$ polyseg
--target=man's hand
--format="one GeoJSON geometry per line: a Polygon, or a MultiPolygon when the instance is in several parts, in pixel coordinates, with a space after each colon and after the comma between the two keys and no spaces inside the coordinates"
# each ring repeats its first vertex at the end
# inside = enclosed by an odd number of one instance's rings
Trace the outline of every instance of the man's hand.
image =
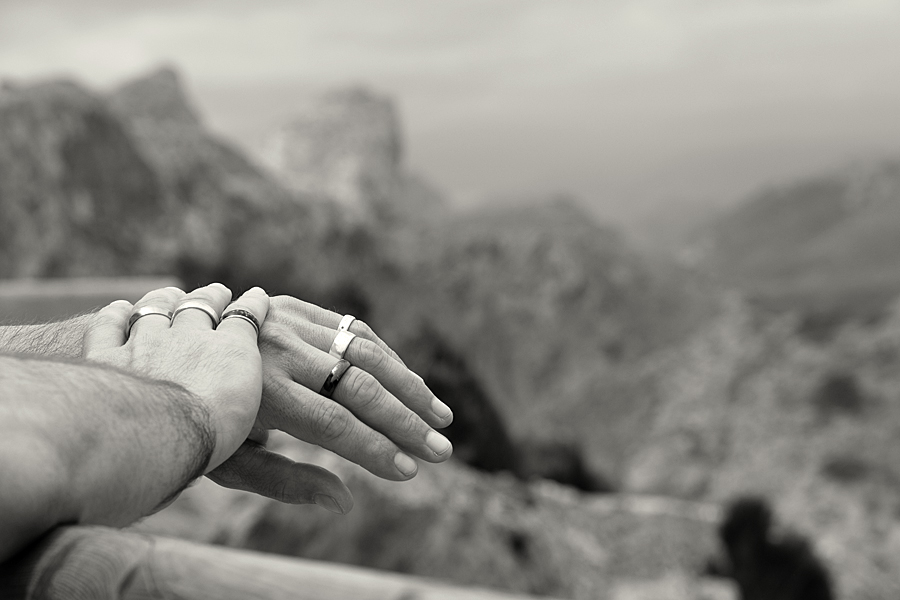
{"type": "MultiPolygon", "coordinates": [[[[170,310],[187,300],[201,300],[220,315],[232,297],[230,291],[220,284],[212,284],[186,295],[180,289],[168,288],[150,292],[133,307],[128,302],[119,301],[100,311],[85,334],[84,352],[87,359],[113,365],[131,372],[179,384],[200,397],[216,423],[216,451],[206,470],[209,478],[223,486],[252,492],[284,502],[299,504],[316,504],[333,512],[346,513],[353,507],[352,494],[337,476],[320,467],[296,462],[264,449],[265,429],[259,429],[247,439],[257,414],[262,386],[259,354],[255,331],[250,324],[237,319],[226,319],[213,331],[211,319],[202,311],[190,309],[179,312],[170,325],[165,317],[153,315],[144,316],[134,324],[130,337],[125,341],[125,328],[132,311],[147,306],[170,310]]],[[[269,300],[263,291],[254,287],[231,306],[248,309],[262,320],[266,318],[269,300]]]]}
{"type": "MultiPolygon", "coordinates": [[[[132,311],[149,307],[172,312],[178,303],[190,300],[203,302],[221,315],[231,300],[231,292],[222,284],[212,284],[187,294],[175,288],[166,288],[148,293],[133,307],[126,301],[115,302],[98,313],[95,326],[85,331],[84,356],[87,360],[113,366],[139,375],[180,385],[196,396],[209,414],[215,437],[215,449],[206,471],[216,468],[237,450],[249,433],[258,411],[262,387],[261,361],[254,327],[239,319],[225,319],[215,330],[210,316],[200,310],[183,310],[171,321],[164,315],[151,314],[136,320],[126,341],[124,325],[132,311]]],[[[267,314],[269,297],[258,287],[239,297],[234,306],[249,310],[263,320],[267,314]]]]}

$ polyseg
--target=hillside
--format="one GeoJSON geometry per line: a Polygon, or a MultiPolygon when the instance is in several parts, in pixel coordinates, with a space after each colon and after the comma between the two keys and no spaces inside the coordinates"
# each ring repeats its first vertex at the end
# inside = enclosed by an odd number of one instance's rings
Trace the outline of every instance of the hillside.
{"type": "Polygon", "coordinates": [[[866,167],[854,167],[763,192],[723,215],[702,230],[692,252],[700,258],[700,269],[710,269],[724,280],[777,307],[788,306],[823,312],[835,311],[862,314],[876,312],[900,292],[900,184],[900,162],[893,161],[866,167]]]}
{"type": "MultiPolygon", "coordinates": [[[[286,159],[270,172],[207,132],[172,71],[159,71],[102,97],[70,81],[9,89],[0,96],[1,276],[176,275],[188,286],[218,278],[238,289],[260,283],[271,293],[290,293],[368,320],[456,410],[456,456],[495,475],[457,464],[423,472],[408,486],[381,482],[334,458],[285,442],[284,451],[324,461],[346,476],[358,497],[358,512],[342,520],[307,507],[281,506],[202,485],[154,526],[197,539],[452,578],[457,581],[591,599],[631,581],[665,587],[668,577],[696,583],[698,567],[714,549],[711,533],[719,504],[740,493],[764,493],[789,523],[808,535],[833,568],[845,597],[857,600],[896,597],[897,547],[896,397],[900,397],[898,317],[888,309],[880,330],[853,323],[823,341],[797,336],[803,318],[768,314],[688,270],[639,255],[616,231],[596,223],[566,199],[525,207],[449,214],[432,188],[405,171],[396,116],[375,93],[344,92],[333,111],[317,105],[278,138],[286,159]],[[617,490],[623,494],[593,495],[542,480],[549,478],[590,491],[617,490]]],[[[835,289],[849,282],[832,274],[862,272],[888,290],[899,168],[888,165],[854,178],[842,174],[765,194],[708,229],[706,262],[734,285],[760,294],[779,282],[799,285],[808,276],[835,289]]]]}

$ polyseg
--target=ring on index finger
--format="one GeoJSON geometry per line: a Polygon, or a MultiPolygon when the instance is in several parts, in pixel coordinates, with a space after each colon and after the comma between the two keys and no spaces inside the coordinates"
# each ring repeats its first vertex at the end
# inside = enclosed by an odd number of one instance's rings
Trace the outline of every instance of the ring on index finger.
{"type": "Polygon", "coordinates": [[[339,331],[336,336],[329,351],[329,354],[334,357],[342,360],[350,344],[357,335],[345,330],[343,331],[339,331]]]}
{"type": "Polygon", "coordinates": [[[150,306],[145,306],[132,311],[130,315],[126,326],[125,333],[126,340],[130,335],[131,331],[135,323],[140,319],[146,316],[155,315],[165,316],[167,318],[171,321],[173,314],[171,310],[150,306]]]}
{"type": "Polygon", "coordinates": [[[319,393],[326,398],[331,398],[339,382],[351,365],[346,359],[340,359],[331,370],[319,393]]]}

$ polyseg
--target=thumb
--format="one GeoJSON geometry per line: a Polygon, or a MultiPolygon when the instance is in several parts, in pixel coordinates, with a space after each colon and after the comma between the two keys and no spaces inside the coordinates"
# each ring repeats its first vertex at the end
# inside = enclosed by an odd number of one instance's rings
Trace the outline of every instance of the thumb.
{"type": "Polygon", "coordinates": [[[344,515],[353,508],[353,497],[346,485],[334,474],[323,468],[308,464],[295,462],[279,454],[271,452],[255,442],[245,441],[231,457],[207,475],[211,480],[224,487],[251,492],[289,504],[315,504],[332,512],[344,515]]]}
{"type": "Polygon", "coordinates": [[[82,357],[90,358],[91,354],[103,350],[122,346],[125,342],[125,329],[133,307],[131,303],[125,300],[117,300],[98,311],[83,333],[82,357]]]}

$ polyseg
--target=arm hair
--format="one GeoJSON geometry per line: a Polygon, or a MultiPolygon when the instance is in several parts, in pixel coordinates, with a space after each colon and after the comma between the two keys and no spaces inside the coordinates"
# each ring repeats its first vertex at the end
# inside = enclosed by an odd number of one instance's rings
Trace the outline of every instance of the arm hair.
{"type": "Polygon", "coordinates": [[[108,367],[58,358],[51,359],[24,355],[0,355],[0,563],[40,534],[62,523],[102,524],[122,527],[152,512],[203,473],[216,445],[209,414],[195,396],[178,385],[139,377],[108,367]]]}

